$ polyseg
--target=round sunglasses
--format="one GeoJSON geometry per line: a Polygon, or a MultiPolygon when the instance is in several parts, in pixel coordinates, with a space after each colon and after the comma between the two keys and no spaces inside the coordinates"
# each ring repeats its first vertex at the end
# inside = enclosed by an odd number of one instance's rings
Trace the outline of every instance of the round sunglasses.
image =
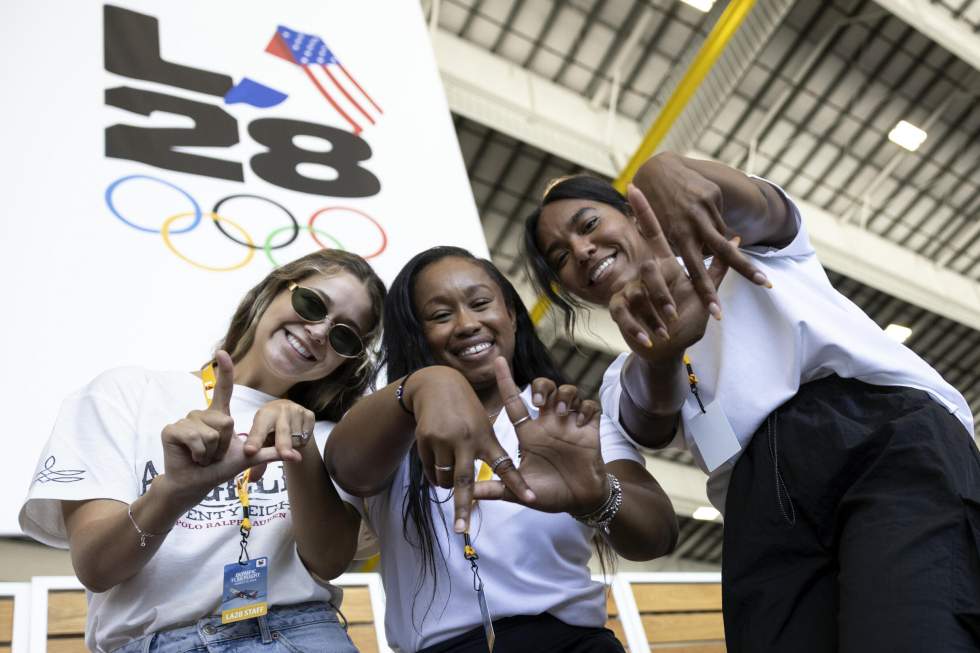
{"type": "MultiPolygon", "coordinates": [[[[288,287],[291,293],[291,302],[293,309],[300,318],[308,322],[315,323],[324,321],[328,314],[328,309],[322,297],[314,290],[301,286],[294,282],[290,282],[288,287]]],[[[328,342],[333,350],[340,356],[346,358],[355,358],[363,354],[365,349],[362,339],[355,329],[344,323],[331,322],[327,334],[328,342]]]]}

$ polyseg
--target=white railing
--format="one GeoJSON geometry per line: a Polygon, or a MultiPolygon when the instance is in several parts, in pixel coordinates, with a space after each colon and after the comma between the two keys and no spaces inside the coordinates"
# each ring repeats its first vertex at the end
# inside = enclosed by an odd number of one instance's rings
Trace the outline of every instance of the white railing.
{"type": "Polygon", "coordinates": [[[11,653],[28,653],[29,649],[28,643],[31,609],[30,605],[31,595],[31,583],[25,582],[0,582],[0,597],[9,597],[13,599],[12,631],[11,640],[11,653]]]}
{"type": "MultiPolygon", "coordinates": [[[[45,653],[47,649],[48,632],[48,599],[50,591],[81,590],[83,585],[73,576],[42,576],[33,578],[30,583],[0,583],[0,596],[13,596],[15,603],[11,653],[45,653]]],[[[616,605],[625,638],[624,644],[630,653],[648,653],[650,648],[633,592],[633,585],[657,583],[720,583],[720,573],[682,572],[622,572],[606,577],[594,575],[593,580],[607,583],[616,605]]],[[[390,652],[384,629],[385,599],[380,577],[377,573],[347,573],[331,582],[342,587],[367,587],[372,611],[374,629],[379,651],[390,652]]]]}

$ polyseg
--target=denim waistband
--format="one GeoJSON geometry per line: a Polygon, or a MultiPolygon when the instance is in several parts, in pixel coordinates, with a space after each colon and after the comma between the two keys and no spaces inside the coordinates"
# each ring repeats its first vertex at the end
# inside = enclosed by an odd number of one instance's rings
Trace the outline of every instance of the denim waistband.
{"type": "Polygon", "coordinates": [[[154,643],[156,652],[167,653],[185,650],[195,645],[203,646],[216,643],[259,636],[264,641],[269,640],[271,632],[319,622],[338,622],[338,613],[332,605],[322,602],[309,602],[298,604],[272,607],[265,616],[222,625],[220,615],[213,615],[200,619],[194,624],[156,632],[140,638],[113,650],[112,653],[146,653],[154,643]]]}

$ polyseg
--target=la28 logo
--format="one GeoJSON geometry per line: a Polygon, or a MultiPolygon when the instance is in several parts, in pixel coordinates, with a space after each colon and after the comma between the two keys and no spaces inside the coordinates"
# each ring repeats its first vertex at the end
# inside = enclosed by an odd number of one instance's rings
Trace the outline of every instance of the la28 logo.
{"type": "MultiPolygon", "coordinates": [[[[237,161],[179,151],[180,147],[231,147],[239,142],[238,121],[220,106],[132,86],[117,86],[104,91],[107,105],[145,116],[157,111],[187,116],[195,125],[190,128],[153,128],[114,123],[105,130],[105,156],[136,161],[160,168],[244,183],[243,163],[237,161]]],[[[254,173],[267,182],[289,190],[332,197],[358,198],[376,195],[381,187],[379,179],[361,164],[372,157],[371,146],[358,135],[326,125],[282,118],[259,118],[248,123],[247,132],[252,139],[267,149],[251,157],[249,164],[254,173]],[[303,162],[330,167],[337,174],[334,179],[313,178],[300,174],[297,168],[303,162]],[[330,151],[311,151],[297,147],[292,140],[301,135],[316,137],[331,143],[330,151]]],[[[223,98],[234,83],[229,75],[166,61],[161,57],[158,19],[117,6],[104,5],[104,64],[107,71],[132,79],[159,83],[181,89],[223,98]]]]}

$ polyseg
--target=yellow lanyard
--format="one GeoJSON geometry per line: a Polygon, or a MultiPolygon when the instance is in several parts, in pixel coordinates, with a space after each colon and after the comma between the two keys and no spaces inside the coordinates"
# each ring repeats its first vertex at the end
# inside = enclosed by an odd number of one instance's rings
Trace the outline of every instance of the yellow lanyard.
{"type": "MultiPolygon", "coordinates": [[[[470,560],[473,567],[475,567],[475,560],[479,558],[470,540],[468,531],[464,533],[464,555],[465,559],[470,560]]],[[[490,480],[493,473],[489,466],[486,462],[481,462],[481,466],[477,478],[477,482],[490,480]]]]}
{"type": "MultiPolygon", "coordinates": [[[[492,653],[495,642],[495,633],[484,590],[483,582],[479,572],[477,561],[479,557],[471,541],[469,533],[468,531],[463,533],[464,549],[464,558],[470,563],[473,576],[473,589],[477,594],[478,602],[481,612],[488,651],[492,653]]],[[[493,472],[486,462],[482,462],[477,478],[477,482],[491,480],[493,472]]]]}
{"type": "MultiPolygon", "coordinates": [[[[243,516],[240,525],[242,553],[241,558],[248,559],[247,548],[247,539],[252,527],[250,516],[250,502],[248,488],[250,477],[251,467],[239,475],[235,481],[236,493],[241,504],[243,516]]],[[[213,399],[213,393],[217,381],[214,368],[213,360],[200,369],[203,390],[207,406],[210,407],[213,399]]]]}
{"type": "Polygon", "coordinates": [[[688,376],[688,379],[691,391],[698,403],[701,413],[705,413],[706,411],[698,389],[698,379],[693,369],[690,357],[685,353],[683,357],[683,361],[685,365],[688,376]]]}

